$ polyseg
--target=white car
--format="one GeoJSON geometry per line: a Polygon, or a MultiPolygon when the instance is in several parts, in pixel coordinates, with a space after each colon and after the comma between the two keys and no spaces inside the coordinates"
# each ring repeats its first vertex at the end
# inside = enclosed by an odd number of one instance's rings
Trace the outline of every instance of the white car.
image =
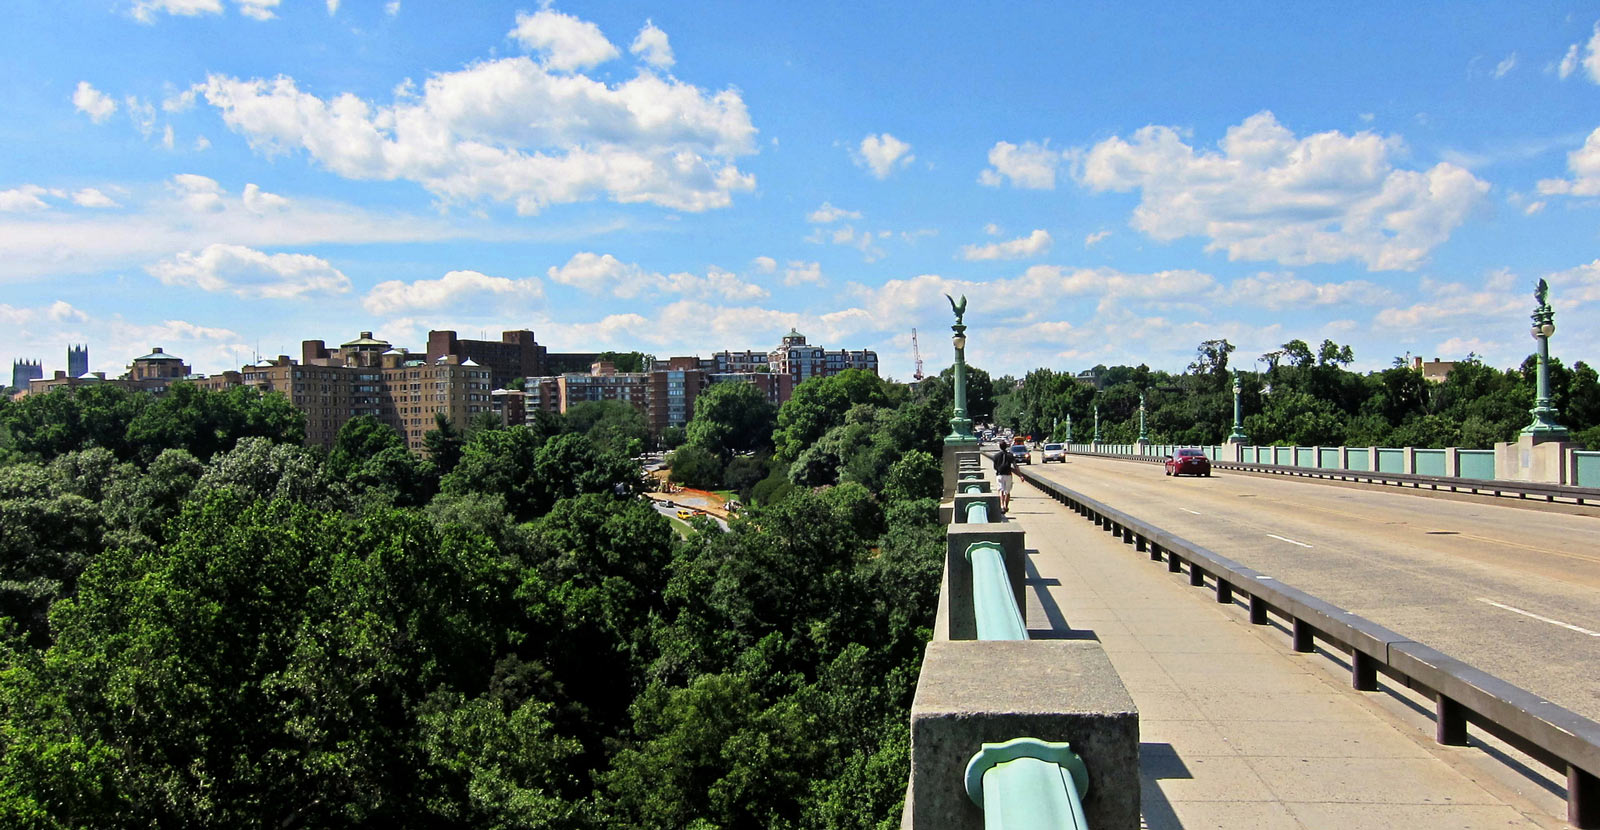
{"type": "Polygon", "coordinates": [[[1048,443],[1043,446],[1041,463],[1047,463],[1054,461],[1064,463],[1066,455],[1066,445],[1061,443],[1048,443]]]}

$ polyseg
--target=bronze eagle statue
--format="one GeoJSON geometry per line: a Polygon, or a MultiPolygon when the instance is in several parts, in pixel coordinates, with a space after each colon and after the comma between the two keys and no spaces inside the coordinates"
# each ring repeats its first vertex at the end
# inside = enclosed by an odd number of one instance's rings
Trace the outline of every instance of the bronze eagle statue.
{"type": "Polygon", "coordinates": [[[945,296],[950,303],[956,318],[956,324],[961,326],[964,313],[967,306],[967,299],[964,294],[960,298],[959,302],[946,293],[945,296]]]}

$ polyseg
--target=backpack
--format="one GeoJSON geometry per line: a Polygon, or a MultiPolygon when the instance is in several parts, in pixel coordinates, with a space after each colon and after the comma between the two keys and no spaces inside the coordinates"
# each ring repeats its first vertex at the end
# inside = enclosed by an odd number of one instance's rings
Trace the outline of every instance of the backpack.
{"type": "Polygon", "coordinates": [[[1008,475],[1013,472],[1014,464],[1014,460],[1009,449],[1002,447],[995,461],[995,470],[997,475],[1008,475]]]}

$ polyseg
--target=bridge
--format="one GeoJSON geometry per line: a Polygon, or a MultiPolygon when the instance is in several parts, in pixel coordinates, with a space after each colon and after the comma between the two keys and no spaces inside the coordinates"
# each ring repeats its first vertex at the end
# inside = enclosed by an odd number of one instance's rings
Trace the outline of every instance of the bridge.
{"type": "MultiPolygon", "coordinates": [[[[1507,482],[1499,498],[1473,487],[1421,487],[1419,474],[1401,474],[1398,487],[1342,480],[1361,476],[1289,477],[1247,463],[1207,478],[1167,479],[1161,466],[1121,453],[1075,452],[1061,465],[1027,467],[1002,527],[1026,538],[1022,594],[1028,639],[1098,645],[1137,708],[1137,779],[1119,783],[1136,791],[1143,827],[1600,826],[1595,771],[1600,733],[1600,592],[1600,507],[1576,489],[1534,501],[1507,482]],[[1405,674],[1383,658],[1391,654],[1448,654],[1482,687],[1458,694],[1502,694],[1509,715],[1460,711],[1424,666],[1405,674]],[[1243,584],[1250,573],[1360,622],[1341,642],[1336,621],[1304,626],[1282,594],[1243,584]],[[1576,737],[1563,758],[1548,745],[1576,737]],[[1555,735],[1519,735],[1555,724],[1555,735]],[[1177,540],[1164,552],[1156,538],[1177,540]],[[1063,492],[1083,497],[1063,505],[1063,492]]],[[[1000,674],[990,681],[1026,687],[1050,682],[1045,677],[1000,674]]],[[[917,815],[908,809],[907,826],[962,826],[917,815]]],[[[918,743],[913,709],[913,790],[917,790],[918,743]]]]}

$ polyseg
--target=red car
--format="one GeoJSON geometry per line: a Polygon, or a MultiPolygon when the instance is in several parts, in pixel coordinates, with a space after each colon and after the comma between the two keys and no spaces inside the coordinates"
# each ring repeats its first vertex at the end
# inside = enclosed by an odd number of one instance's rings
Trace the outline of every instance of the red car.
{"type": "Polygon", "coordinates": [[[1202,450],[1193,448],[1181,448],[1168,455],[1164,463],[1165,474],[1171,476],[1189,474],[1193,475],[1210,476],[1211,472],[1209,459],[1202,450]]]}

